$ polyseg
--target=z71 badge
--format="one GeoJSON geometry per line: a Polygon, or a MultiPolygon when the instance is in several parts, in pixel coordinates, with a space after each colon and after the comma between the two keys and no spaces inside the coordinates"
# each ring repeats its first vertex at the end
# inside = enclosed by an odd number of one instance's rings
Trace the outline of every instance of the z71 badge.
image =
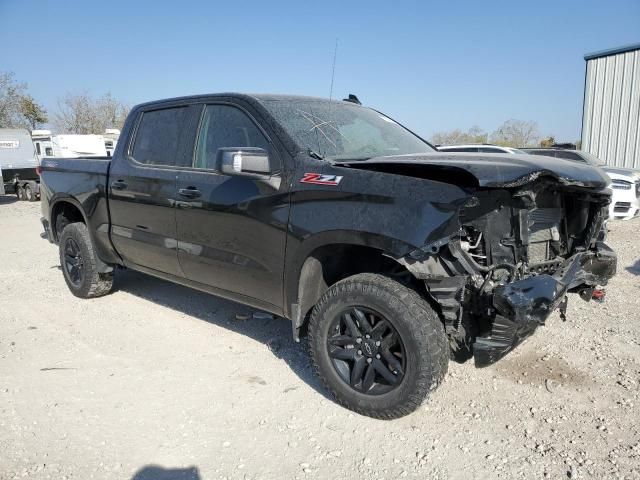
{"type": "Polygon", "coordinates": [[[334,175],[325,175],[317,173],[305,173],[303,177],[300,181],[301,183],[305,183],[321,185],[326,185],[335,186],[339,184],[343,177],[334,175]]]}

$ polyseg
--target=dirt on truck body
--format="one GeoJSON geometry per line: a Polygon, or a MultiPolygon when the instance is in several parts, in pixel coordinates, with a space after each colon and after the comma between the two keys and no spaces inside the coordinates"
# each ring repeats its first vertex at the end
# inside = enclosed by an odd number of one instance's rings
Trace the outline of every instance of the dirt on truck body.
{"type": "Polygon", "coordinates": [[[307,334],[313,361],[323,382],[341,404],[365,415],[391,419],[414,411],[445,376],[451,350],[460,358],[473,354],[478,367],[495,362],[543,324],[553,310],[566,308],[566,294],[576,292],[588,301],[597,285],[604,285],[615,272],[616,256],[604,243],[603,228],[610,196],[607,176],[597,168],[558,159],[520,155],[442,153],[389,117],[358,104],[355,98],[341,102],[294,96],[219,94],[165,100],[137,106],[131,111],[114,155],[111,159],[47,160],[42,162],[43,224],[51,241],[59,244],[63,274],[72,293],[85,299],[110,293],[116,268],[129,268],[253,306],[291,320],[294,339],[307,334]]]}

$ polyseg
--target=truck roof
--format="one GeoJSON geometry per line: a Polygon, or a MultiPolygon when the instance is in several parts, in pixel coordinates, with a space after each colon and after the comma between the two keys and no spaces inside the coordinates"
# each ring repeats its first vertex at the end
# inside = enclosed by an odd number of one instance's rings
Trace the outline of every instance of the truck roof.
{"type": "Polygon", "coordinates": [[[261,103],[265,102],[280,101],[289,103],[302,102],[344,103],[350,105],[356,105],[352,102],[348,102],[341,100],[319,97],[295,95],[279,94],[252,94],[232,92],[217,93],[193,95],[176,97],[146,102],[136,106],[139,107],[168,103],[172,103],[187,100],[203,100],[211,98],[237,98],[252,102],[256,101],[261,103]]]}

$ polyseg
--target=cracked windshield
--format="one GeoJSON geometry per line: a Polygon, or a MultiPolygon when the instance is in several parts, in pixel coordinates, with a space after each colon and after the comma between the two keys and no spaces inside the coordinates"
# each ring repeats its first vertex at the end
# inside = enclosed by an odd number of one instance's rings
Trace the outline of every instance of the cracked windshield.
{"type": "Polygon", "coordinates": [[[338,161],[349,160],[366,160],[374,157],[434,152],[433,147],[391,119],[371,109],[357,105],[351,105],[340,102],[333,103],[306,101],[277,102],[265,101],[265,105],[271,113],[283,126],[287,132],[302,149],[319,158],[338,161]]]}

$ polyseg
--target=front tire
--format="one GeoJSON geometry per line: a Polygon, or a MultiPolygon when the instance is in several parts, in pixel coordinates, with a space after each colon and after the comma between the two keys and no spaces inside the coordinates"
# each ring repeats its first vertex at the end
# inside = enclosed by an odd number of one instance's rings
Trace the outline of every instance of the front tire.
{"type": "Polygon", "coordinates": [[[86,225],[82,223],[72,223],[65,226],[59,238],[59,252],[62,269],[67,286],[74,295],[80,298],[94,298],[108,294],[112,290],[113,282],[113,273],[99,273],[97,267],[98,261],[86,225]]]}
{"type": "Polygon", "coordinates": [[[415,291],[387,277],[377,274],[359,274],[341,281],[330,287],[313,309],[309,324],[309,342],[313,362],[322,381],[340,404],[363,415],[383,419],[399,418],[417,409],[430,392],[439,385],[447,371],[449,356],[449,347],[442,323],[430,305],[415,291]]]}
{"type": "Polygon", "coordinates": [[[26,198],[24,189],[21,185],[17,185],[19,186],[16,186],[16,195],[19,201],[24,201],[26,198]]]}

